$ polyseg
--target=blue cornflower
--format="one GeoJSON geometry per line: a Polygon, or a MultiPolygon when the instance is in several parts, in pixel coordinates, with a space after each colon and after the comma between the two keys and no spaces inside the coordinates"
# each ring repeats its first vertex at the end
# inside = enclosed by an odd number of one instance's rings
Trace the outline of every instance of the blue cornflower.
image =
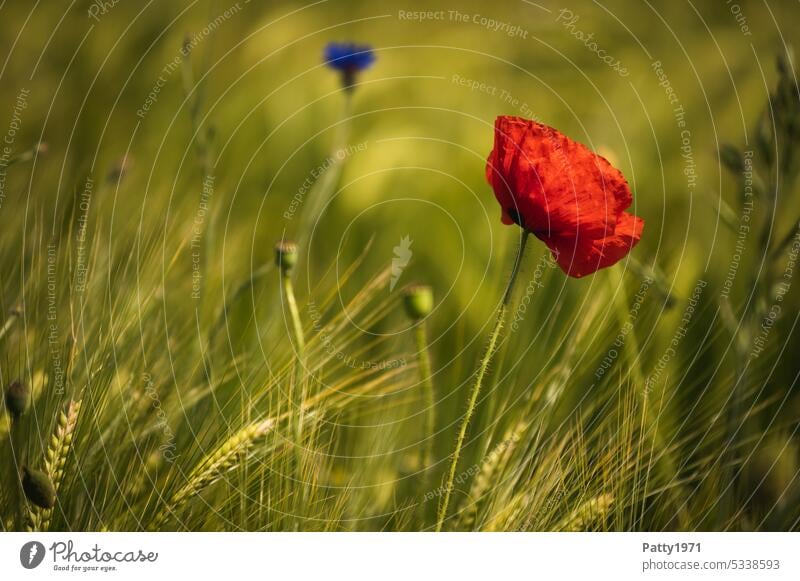
{"type": "Polygon", "coordinates": [[[367,45],[360,45],[350,42],[338,43],[340,42],[332,42],[325,46],[324,56],[326,64],[333,69],[340,71],[342,78],[342,84],[345,89],[352,90],[355,80],[356,74],[370,67],[375,60],[375,56],[371,46],[367,45]]]}

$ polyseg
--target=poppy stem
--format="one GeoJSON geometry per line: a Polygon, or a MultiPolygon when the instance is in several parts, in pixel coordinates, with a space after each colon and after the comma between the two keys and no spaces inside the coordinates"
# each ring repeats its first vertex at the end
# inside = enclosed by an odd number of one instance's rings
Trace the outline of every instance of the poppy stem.
{"type": "Polygon", "coordinates": [[[457,467],[459,459],[471,418],[474,413],[483,381],[491,361],[495,353],[500,335],[511,298],[528,238],[530,234],[527,230],[523,230],[518,251],[511,274],[498,310],[495,324],[490,336],[488,345],[478,370],[475,383],[470,394],[466,411],[461,423],[454,451],[451,460],[439,507],[436,529],[437,533],[441,531],[447,514],[450,498],[453,490],[457,467]]]}

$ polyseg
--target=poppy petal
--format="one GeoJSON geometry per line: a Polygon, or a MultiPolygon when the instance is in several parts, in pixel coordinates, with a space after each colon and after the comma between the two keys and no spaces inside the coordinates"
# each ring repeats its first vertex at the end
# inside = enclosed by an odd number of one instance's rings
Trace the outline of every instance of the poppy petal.
{"type": "Polygon", "coordinates": [[[596,238],[581,234],[572,237],[564,236],[540,237],[551,250],[557,263],[566,274],[575,277],[581,277],[595,272],[599,269],[611,266],[626,256],[641,238],[644,222],[641,218],[627,213],[622,213],[612,235],[596,238]]]}
{"type": "Polygon", "coordinates": [[[582,276],[614,263],[624,256],[639,240],[644,222],[624,212],[632,204],[632,193],[623,175],[604,158],[552,128],[534,121],[512,116],[499,116],[495,123],[494,147],[487,161],[486,176],[501,207],[501,219],[504,224],[516,223],[546,242],[554,252],[558,250],[559,262],[567,273],[573,276],[582,276]]]}
{"type": "Polygon", "coordinates": [[[548,234],[560,234],[578,232],[599,235],[613,227],[619,214],[632,204],[632,196],[624,176],[604,158],[552,128],[536,122],[516,117],[502,116],[497,118],[495,125],[495,146],[487,163],[487,177],[502,208],[517,207],[527,229],[548,234]]]}

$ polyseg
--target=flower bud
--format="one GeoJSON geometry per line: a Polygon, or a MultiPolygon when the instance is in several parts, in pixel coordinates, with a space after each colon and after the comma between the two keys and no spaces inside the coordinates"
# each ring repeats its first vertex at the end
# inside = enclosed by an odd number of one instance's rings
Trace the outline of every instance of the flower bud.
{"type": "Polygon", "coordinates": [[[130,171],[133,165],[132,157],[126,155],[118,159],[111,168],[107,176],[107,181],[112,184],[115,184],[123,180],[130,171]]]}
{"type": "Polygon", "coordinates": [[[297,245],[293,242],[283,240],[276,245],[275,252],[276,265],[280,268],[283,273],[289,273],[296,264],[298,257],[298,252],[297,245]]]}
{"type": "Polygon", "coordinates": [[[774,137],[771,124],[770,119],[765,116],[759,121],[757,128],[755,138],[756,145],[760,156],[766,164],[770,164],[772,162],[773,154],[773,139],[774,137]]]}
{"type": "Polygon", "coordinates": [[[404,306],[409,317],[413,320],[419,320],[429,315],[433,308],[433,295],[431,287],[426,285],[411,285],[404,290],[404,306]]]}
{"type": "Polygon", "coordinates": [[[50,478],[44,472],[26,467],[23,467],[22,487],[27,499],[33,504],[42,508],[47,509],[51,508],[55,505],[56,493],[55,488],[50,478]]]}
{"type": "Polygon", "coordinates": [[[26,413],[30,406],[31,400],[31,393],[29,387],[25,383],[20,380],[16,380],[8,386],[5,395],[5,404],[8,411],[13,418],[17,419],[21,416],[26,413]]]}
{"type": "Polygon", "coordinates": [[[349,42],[342,43],[333,42],[326,45],[324,59],[328,66],[340,72],[342,85],[347,92],[352,92],[356,84],[358,73],[369,68],[375,60],[375,53],[369,45],[360,45],[349,42]]]}
{"type": "Polygon", "coordinates": [[[743,157],[737,148],[729,144],[723,144],[720,148],[719,153],[721,161],[732,173],[737,174],[741,173],[744,169],[743,157]]]}
{"type": "Polygon", "coordinates": [[[782,51],[777,54],[776,64],[778,72],[783,76],[787,77],[793,75],[792,57],[791,48],[786,51],[787,52],[782,51]]]}

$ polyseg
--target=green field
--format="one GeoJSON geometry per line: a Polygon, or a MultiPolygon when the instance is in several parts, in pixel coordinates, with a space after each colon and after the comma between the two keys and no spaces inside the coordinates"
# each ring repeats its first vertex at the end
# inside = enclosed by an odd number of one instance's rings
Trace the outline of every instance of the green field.
{"type": "Polygon", "coordinates": [[[635,3],[424,2],[122,2],[32,3],[0,2],[0,381],[6,395],[0,416],[0,530],[109,530],[402,531],[436,530],[465,531],[795,530],[800,528],[799,225],[800,101],[790,45],[800,33],[796,2],[635,3]],[[447,503],[449,465],[517,248],[520,228],[505,225],[484,171],[498,114],[535,118],[600,153],[625,174],[635,197],[631,210],[646,221],[640,244],[620,263],[579,280],[564,275],[538,240],[529,242],[506,319],[469,423],[447,503]],[[369,43],[377,58],[349,91],[322,58],[326,43],[345,40],[369,43]],[[431,286],[434,309],[419,321],[409,319],[403,297],[412,283],[431,286]],[[275,264],[275,245],[283,239],[298,243],[298,263],[285,278],[275,264]]]}

